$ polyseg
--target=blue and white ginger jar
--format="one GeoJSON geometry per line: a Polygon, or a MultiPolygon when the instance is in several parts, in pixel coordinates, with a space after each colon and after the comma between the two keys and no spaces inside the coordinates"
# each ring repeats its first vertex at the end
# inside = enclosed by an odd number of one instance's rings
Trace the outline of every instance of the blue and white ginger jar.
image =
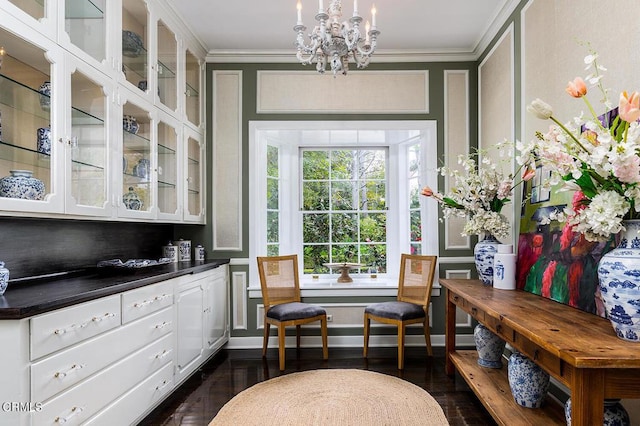
{"type": "Polygon", "coordinates": [[[45,193],[45,187],[44,182],[36,178],[32,177],[33,172],[28,170],[11,170],[10,175],[0,179],[0,197],[14,198],[32,200],[43,200],[45,193]]]}
{"type": "Polygon", "coordinates": [[[531,408],[539,408],[542,404],[546,396],[549,387],[550,379],[549,374],[524,355],[518,352],[514,352],[510,357],[508,363],[508,379],[512,394],[516,403],[524,407],[531,408]]]}
{"type": "Polygon", "coordinates": [[[133,187],[129,187],[128,192],[123,195],[123,203],[127,209],[132,210],[141,210],[143,206],[143,203],[138,194],[134,191],[133,187]]]}
{"type": "Polygon", "coordinates": [[[47,127],[48,128],[38,128],[37,133],[37,151],[42,154],[50,155],[51,151],[51,129],[47,127]]]}
{"type": "Polygon", "coordinates": [[[474,338],[478,355],[478,359],[477,364],[483,367],[499,369],[502,368],[502,357],[505,347],[506,342],[483,325],[479,323],[474,330],[474,338]]]}
{"type": "MultiPolygon", "coordinates": [[[[603,426],[630,426],[630,418],[628,413],[620,402],[620,399],[604,399],[604,407],[603,426]]],[[[564,407],[567,426],[571,426],[571,397],[566,402],[564,407]]]]}
{"type": "Polygon", "coordinates": [[[8,285],[9,275],[10,274],[9,270],[5,267],[5,263],[1,261],[0,262],[0,296],[4,294],[6,290],[8,285]]]}
{"type": "Polygon", "coordinates": [[[150,174],[150,161],[147,159],[143,158],[138,161],[138,162],[133,168],[133,173],[134,175],[143,179],[148,179],[150,174]]]}
{"type": "Polygon", "coordinates": [[[139,130],[139,124],[134,116],[129,115],[125,115],[123,118],[123,129],[128,132],[133,134],[137,134],[139,130]]]}
{"type": "Polygon", "coordinates": [[[598,264],[598,275],[601,297],[604,303],[607,317],[610,321],[617,336],[622,339],[634,342],[640,342],[640,220],[628,220],[624,222],[625,230],[618,246],[603,256],[598,264]]]}
{"type": "Polygon", "coordinates": [[[50,81],[44,81],[38,89],[39,95],[39,101],[41,108],[45,111],[49,111],[51,103],[51,93],[52,87],[50,81]]]}
{"type": "Polygon", "coordinates": [[[479,279],[483,282],[484,285],[493,285],[494,265],[494,258],[498,245],[501,244],[492,234],[487,233],[484,238],[475,245],[474,250],[474,255],[475,263],[479,279]]]}

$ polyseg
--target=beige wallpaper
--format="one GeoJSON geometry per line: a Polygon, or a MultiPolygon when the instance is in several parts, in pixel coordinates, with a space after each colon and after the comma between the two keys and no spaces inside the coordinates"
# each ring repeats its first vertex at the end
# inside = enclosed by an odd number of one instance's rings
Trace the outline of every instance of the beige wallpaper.
{"type": "MultiPolygon", "coordinates": [[[[513,26],[509,26],[498,42],[479,66],[479,149],[488,150],[488,154],[496,163],[501,165],[505,174],[513,173],[513,161],[504,161],[505,157],[501,160],[497,151],[493,148],[496,143],[500,143],[506,139],[510,141],[514,140],[514,66],[513,26]]],[[[514,224],[514,213],[515,203],[503,207],[502,213],[514,224]]],[[[513,244],[513,234],[501,239],[502,243],[513,244]]]]}

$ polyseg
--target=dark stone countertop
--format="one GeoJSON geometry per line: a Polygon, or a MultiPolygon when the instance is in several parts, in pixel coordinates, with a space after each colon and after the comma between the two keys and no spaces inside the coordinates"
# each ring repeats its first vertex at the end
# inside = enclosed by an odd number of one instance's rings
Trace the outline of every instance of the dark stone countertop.
{"type": "Polygon", "coordinates": [[[214,259],[205,261],[183,262],[155,266],[133,271],[111,272],[103,271],[96,268],[84,271],[80,271],[49,278],[39,278],[32,281],[9,282],[7,290],[0,298],[0,319],[20,319],[65,307],[156,283],[162,281],[181,276],[210,270],[229,263],[231,259],[214,259]]]}

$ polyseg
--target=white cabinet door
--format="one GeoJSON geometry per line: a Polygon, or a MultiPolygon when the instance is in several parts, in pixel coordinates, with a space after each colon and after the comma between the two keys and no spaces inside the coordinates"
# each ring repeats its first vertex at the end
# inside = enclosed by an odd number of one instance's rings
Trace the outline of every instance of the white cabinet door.
{"type": "Polygon", "coordinates": [[[226,265],[220,267],[213,273],[205,291],[205,297],[204,340],[205,348],[210,355],[223,345],[228,339],[228,278],[227,271],[228,267],[226,265]]]}
{"type": "Polygon", "coordinates": [[[185,378],[197,367],[202,356],[203,342],[203,285],[206,279],[199,279],[180,284],[178,294],[176,299],[177,307],[177,369],[177,382],[185,378]]]}

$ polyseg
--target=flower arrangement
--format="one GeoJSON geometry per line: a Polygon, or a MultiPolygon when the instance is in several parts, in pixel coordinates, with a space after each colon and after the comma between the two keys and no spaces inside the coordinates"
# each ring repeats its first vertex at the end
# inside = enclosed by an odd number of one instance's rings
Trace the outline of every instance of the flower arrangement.
{"type": "Polygon", "coordinates": [[[586,80],[603,94],[602,102],[607,112],[599,117],[587,98],[588,89],[586,81],[579,77],[568,83],[566,91],[571,97],[584,99],[589,113],[587,117],[579,116],[566,123],[562,123],[554,117],[552,106],[537,98],[526,109],[540,119],[549,119],[554,123],[547,133],[536,132],[536,138],[527,144],[517,143],[520,154],[517,158],[519,164],[532,167],[536,164],[548,167],[552,176],[546,184],[553,185],[561,183],[564,189],[582,192],[581,202],[549,217],[566,223],[591,241],[604,241],[624,229],[623,220],[636,218],[640,209],[640,125],[637,121],[640,117],[640,94],[623,92],[619,96],[618,108],[612,110],[607,94],[601,83],[603,67],[597,64],[597,55],[593,51],[584,59],[588,69],[592,71],[586,80]]]}
{"type": "MultiPolygon", "coordinates": [[[[498,238],[505,238],[511,230],[511,225],[507,219],[501,212],[503,206],[511,201],[510,197],[513,190],[520,182],[514,184],[514,174],[505,175],[499,163],[494,162],[487,156],[482,156],[479,167],[476,162],[482,152],[478,151],[470,155],[462,155],[458,157],[458,164],[462,165],[462,170],[453,169],[448,167],[442,167],[437,170],[443,176],[449,176],[453,181],[452,187],[448,194],[444,195],[431,189],[428,185],[422,189],[421,195],[435,199],[443,207],[444,219],[452,216],[468,218],[461,235],[465,236],[472,235],[490,234],[498,238]]],[[[513,156],[512,144],[504,142],[496,145],[500,157],[506,160],[513,156]]],[[[524,181],[532,178],[535,172],[535,168],[529,168],[523,177],[524,181]]],[[[521,170],[522,166],[516,172],[521,170]]]]}

